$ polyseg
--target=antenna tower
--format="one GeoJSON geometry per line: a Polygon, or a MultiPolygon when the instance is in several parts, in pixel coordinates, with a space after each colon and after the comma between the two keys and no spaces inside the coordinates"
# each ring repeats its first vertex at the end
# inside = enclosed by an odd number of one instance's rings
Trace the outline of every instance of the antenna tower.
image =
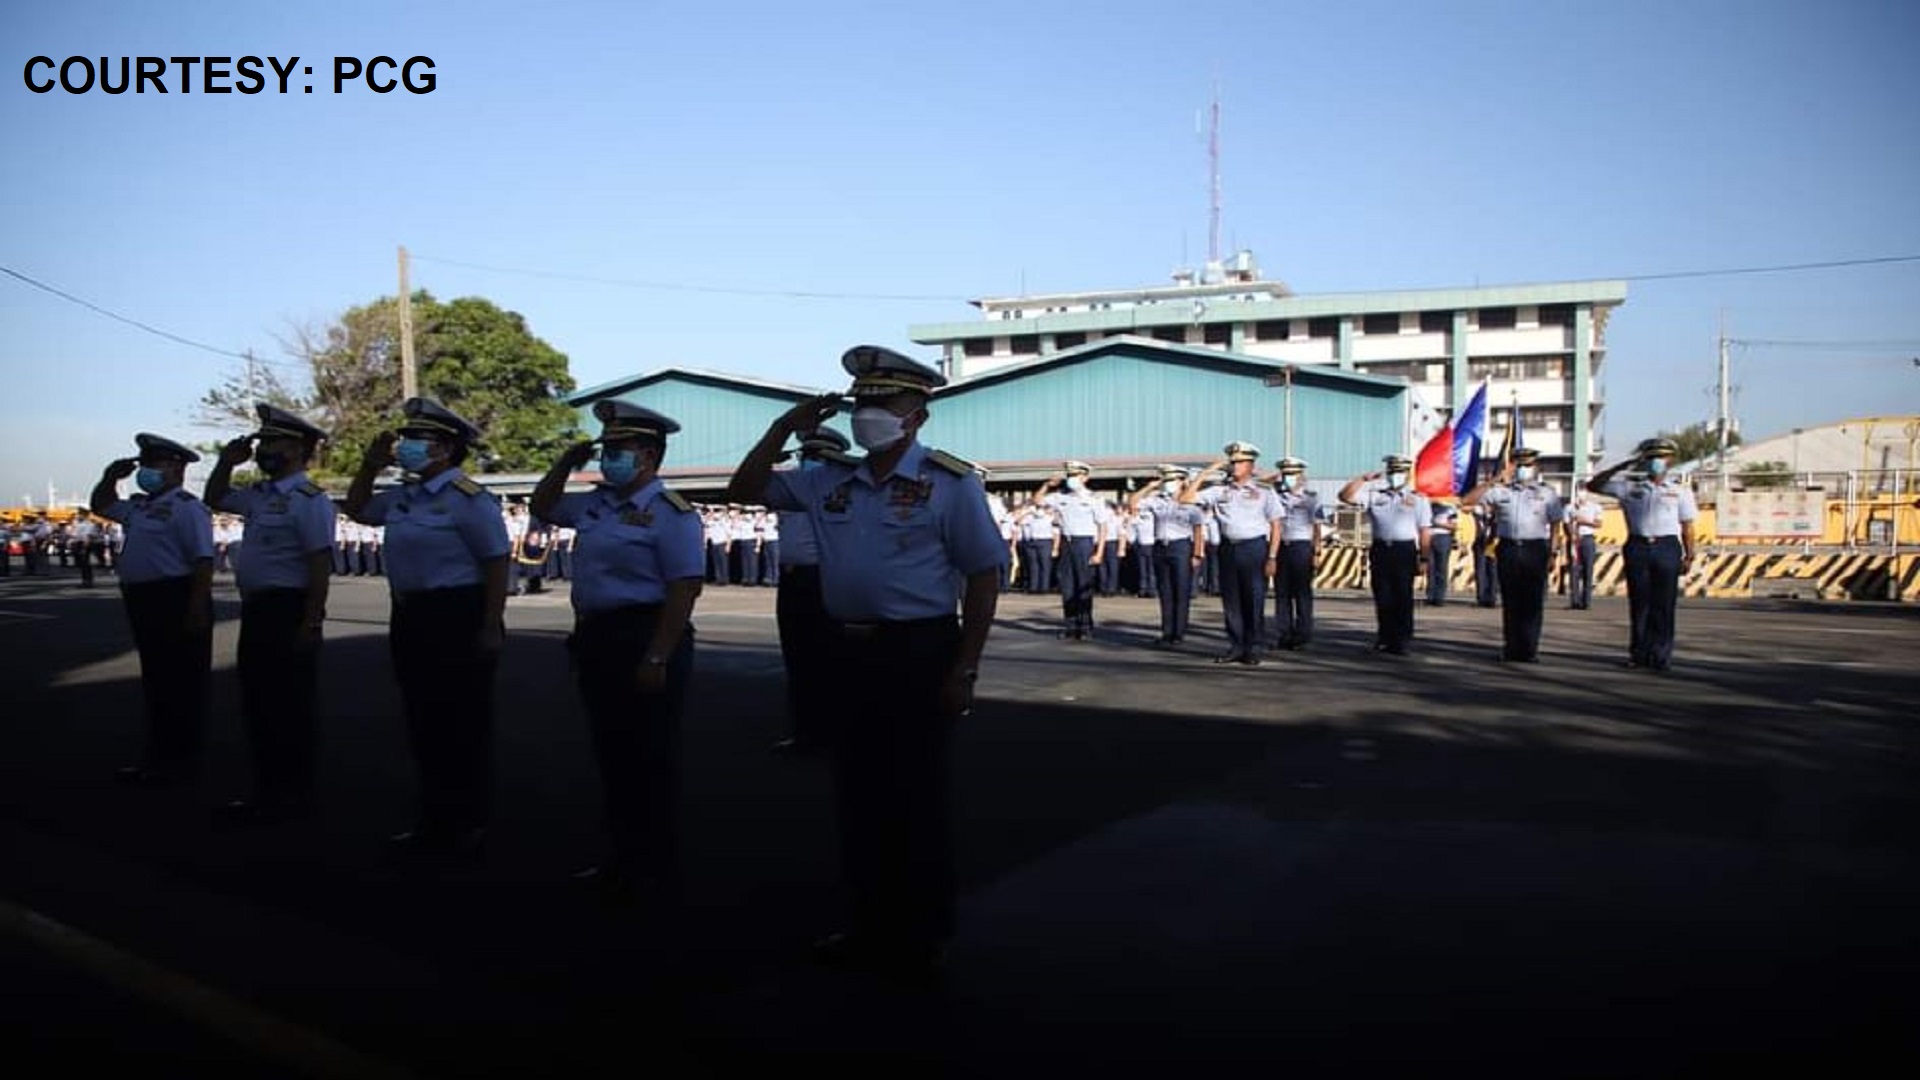
{"type": "Polygon", "coordinates": [[[1217,264],[1220,259],[1220,243],[1221,189],[1219,143],[1220,108],[1218,87],[1216,83],[1211,106],[1211,119],[1209,141],[1210,206],[1208,264],[1217,264]]]}

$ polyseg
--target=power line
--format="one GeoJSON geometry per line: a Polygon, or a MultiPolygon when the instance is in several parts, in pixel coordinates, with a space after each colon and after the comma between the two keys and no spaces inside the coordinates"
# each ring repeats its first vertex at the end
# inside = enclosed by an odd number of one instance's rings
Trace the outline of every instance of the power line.
{"type": "Polygon", "coordinates": [[[217,355],[244,360],[249,358],[244,354],[223,349],[184,337],[117,313],[61,290],[8,267],[0,266],[0,271],[24,283],[47,292],[99,314],[163,338],[217,355]]]}
{"type": "Polygon", "coordinates": [[[1827,340],[1729,339],[1729,344],[1740,346],[1774,348],[1803,348],[1829,350],[1899,351],[1920,347],[1920,339],[1881,339],[1827,340]]]}
{"type": "Polygon", "coordinates": [[[948,295],[868,293],[812,290],[760,289],[663,281],[623,279],[522,268],[503,267],[410,253],[412,259],[488,272],[599,284],[648,290],[775,298],[894,301],[913,302],[966,302],[966,298],[948,295]]]}
{"type": "Polygon", "coordinates": [[[1621,275],[1618,280],[1644,281],[1802,271],[1860,266],[1920,262],[1920,254],[1803,263],[1700,270],[1677,271],[1651,274],[1621,275]]]}

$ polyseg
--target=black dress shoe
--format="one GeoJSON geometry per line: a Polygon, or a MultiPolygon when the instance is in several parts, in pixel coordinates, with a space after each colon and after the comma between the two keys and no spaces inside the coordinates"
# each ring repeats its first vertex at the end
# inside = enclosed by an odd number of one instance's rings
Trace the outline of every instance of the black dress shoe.
{"type": "Polygon", "coordinates": [[[252,799],[236,799],[214,808],[213,813],[216,819],[222,822],[237,825],[268,825],[283,824],[305,815],[307,806],[304,800],[285,798],[256,798],[252,799]]]}
{"type": "Polygon", "coordinates": [[[1261,664],[1262,660],[1259,654],[1255,652],[1247,652],[1240,657],[1239,662],[1248,666],[1257,666],[1261,664]]]}
{"type": "Polygon", "coordinates": [[[135,765],[118,768],[115,772],[115,781],[128,786],[150,788],[164,788],[178,786],[187,782],[189,778],[184,771],[149,765],[135,765]]]}
{"type": "Polygon", "coordinates": [[[1212,663],[1219,664],[1225,664],[1237,662],[1240,658],[1239,653],[1230,652],[1214,657],[1212,663]]]}

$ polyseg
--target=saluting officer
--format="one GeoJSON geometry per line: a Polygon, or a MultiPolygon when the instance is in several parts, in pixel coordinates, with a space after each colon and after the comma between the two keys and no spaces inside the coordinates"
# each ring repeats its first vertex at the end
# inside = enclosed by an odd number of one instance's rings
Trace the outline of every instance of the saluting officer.
{"type": "Polygon", "coordinates": [[[1259,447],[1238,440],[1224,447],[1223,457],[1208,468],[1227,470],[1228,482],[1202,490],[1200,477],[1190,480],[1181,492],[1181,503],[1200,506],[1218,521],[1221,537],[1219,546],[1220,584],[1229,649],[1213,662],[1259,665],[1264,644],[1264,618],[1267,580],[1277,572],[1283,505],[1277,493],[1254,477],[1259,447]]]}
{"type": "Polygon", "coordinates": [[[820,942],[817,955],[825,963],[909,978],[923,978],[937,970],[944,941],[953,931],[954,895],[949,801],[950,745],[954,721],[970,711],[977,670],[998,602],[997,582],[1006,558],[980,479],[960,459],[922,446],[915,436],[927,420],[930,393],[947,381],[931,368],[885,348],[860,345],[843,355],[843,366],[853,377],[853,440],[869,453],[859,466],[833,462],[814,470],[770,471],[789,435],[813,431],[839,407],[841,397],[830,395],[805,401],[776,420],[733,477],[730,496],[807,514],[816,531],[834,667],[841,679],[839,722],[832,746],[841,850],[853,908],[851,929],[820,942]],[[959,618],[954,617],[956,582],[964,578],[959,618]]]}
{"type": "Polygon", "coordinates": [[[365,525],[385,526],[385,567],[391,595],[390,634],[391,654],[407,717],[409,741],[419,783],[419,807],[414,828],[391,837],[398,850],[415,855],[472,854],[482,842],[490,808],[495,673],[502,644],[511,546],[497,498],[459,469],[481,432],[474,425],[432,399],[417,397],[405,401],[400,429],[380,434],[370,443],[344,502],[344,511],[365,525]],[[374,479],[391,462],[408,474],[402,486],[374,495],[374,479]]]}
{"type": "Polygon", "coordinates": [[[1314,579],[1323,539],[1324,515],[1318,495],[1306,486],[1307,462],[1289,455],[1280,461],[1276,482],[1283,511],[1278,568],[1275,575],[1276,648],[1291,650],[1304,649],[1313,638],[1314,579]]]}
{"type": "MultiPolygon", "coordinates": [[[[776,589],[776,617],[785,671],[790,734],[775,744],[776,751],[805,754],[821,751],[827,746],[835,707],[832,701],[827,635],[830,631],[821,591],[819,545],[811,519],[805,512],[777,511],[781,538],[781,568],[776,589]]],[[[833,463],[857,468],[858,459],[849,453],[852,443],[841,433],[824,425],[802,437],[797,453],[797,469],[808,472],[833,463]]]]}
{"type": "Polygon", "coordinates": [[[1058,573],[1064,623],[1061,638],[1084,641],[1092,636],[1095,578],[1106,557],[1105,543],[1113,527],[1112,516],[1105,503],[1088,489],[1091,465],[1071,459],[1063,463],[1063,473],[1047,479],[1035,492],[1034,503],[1053,511],[1060,523],[1061,541],[1055,543],[1060,555],[1058,573]],[[1055,494],[1054,490],[1063,480],[1068,491],[1055,494]]]}
{"type": "Polygon", "coordinates": [[[704,530],[699,514],[685,498],[665,487],[658,476],[669,436],[681,430],[677,421],[633,403],[608,399],[596,403],[602,482],[593,492],[564,494],[567,478],[590,460],[595,442],[576,443],[543,477],[531,498],[534,516],[576,529],[575,576],[570,587],[575,624],[571,641],[580,692],[587,713],[603,789],[613,856],[605,863],[576,876],[622,898],[663,900],[676,891],[675,814],[679,792],[680,728],[687,680],[694,660],[694,630],[689,620],[704,579],[704,530]]]}
{"type": "Polygon", "coordinates": [[[111,461],[91,493],[90,511],[124,526],[124,549],[115,565],[140,664],[148,736],[142,764],[120,768],[116,775],[123,782],[144,786],[165,786],[190,779],[198,772],[205,727],[211,666],[213,545],[210,510],[181,487],[186,465],[200,459],[198,454],[175,441],[145,432],[135,436],[139,456],[111,461]],[[118,497],[118,482],[132,473],[142,493],[127,501],[118,497]]]}
{"type": "Polygon", "coordinates": [[[1135,509],[1149,519],[1153,531],[1152,560],[1160,612],[1160,634],[1155,643],[1161,645],[1179,644],[1187,633],[1194,582],[1195,551],[1204,551],[1204,512],[1199,507],[1180,502],[1179,496],[1190,474],[1186,468],[1173,464],[1158,465],[1159,484],[1136,492],[1131,501],[1135,509]]]}
{"type": "Polygon", "coordinates": [[[1377,629],[1373,650],[1393,655],[1406,655],[1414,632],[1414,581],[1426,556],[1432,509],[1428,497],[1408,488],[1413,460],[1397,453],[1383,457],[1383,471],[1373,471],[1350,480],[1338,495],[1343,502],[1367,509],[1372,535],[1369,552],[1370,582],[1375,606],[1377,629]],[[1372,481],[1384,480],[1384,487],[1367,488],[1372,481]]]}
{"type": "Polygon", "coordinates": [[[291,412],[263,403],[256,405],[259,431],[230,441],[221,452],[206,486],[208,505],[245,518],[243,542],[238,545],[234,572],[243,603],[237,657],[243,719],[253,767],[253,795],[227,803],[217,811],[231,821],[269,823],[283,821],[305,811],[312,796],[316,747],[315,708],[317,661],[330,584],[336,516],[333,503],[305,472],[326,432],[291,412]],[[232,469],[252,458],[265,478],[241,491],[231,488],[232,469]]]}
{"type": "Polygon", "coordinates": [[[1678,447],[1672,439],[1654,438],[1639,443],[1635,458],[1600,471],[1591,479],[1589,490],[1618,499],[1626,519],[1628,538],[1623,552],[1630,610],[1630,651],[1626,666],[1666,672],[1671,664],[1680,576],[1692,567],[1695,551],[1694,523],[1698,510],[1691,488],[1667,474],[1678,447]],[[1631,478],[1619,475],[1637,462],[1642,474],[1631,478]]]}
{"type": "Polygon", "coordinates": [[[1497,478],[1484,481],[1464,497],[1461,504],[1470,508],[1484,503],[1494,510],[1500,592],[1502,596],[1503,660],[1537,663],[1554,536],[1564,517],[1564,504],[1557,491],[1537,480],[1537,448],[1518,447],[1497,478]]]}

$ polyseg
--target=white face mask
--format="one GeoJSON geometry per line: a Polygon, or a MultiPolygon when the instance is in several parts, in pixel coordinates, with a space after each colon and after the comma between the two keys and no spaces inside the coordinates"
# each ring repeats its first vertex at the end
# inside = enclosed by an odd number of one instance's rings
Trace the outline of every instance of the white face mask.
{"type": "Polygon", "coordinates": [[[1077,476],[1067,478],[1066,484],[1067,488],[1072,491],[1078,493],[1083,493],[1086,489],[1086,484],[1085,480],[1077,476]]]}
{"type": "Polygon", "coordinates": [[[1171,479],[1162,482],[1162,487],[1164,491],[1170,494],[1179,492],[1184,485],[1180,480],[1171,479]]]}
{"type": "Polygon", "coordinates": [[[1280,488],[1283,490],[1293,490],[1297,485],[1297,478],[1292,475],[1283,475],[1280,479],[1280,488]]]}
{"type": "Polygon", "coordinates": [[[1404,472],[1394,472],[1389,474],[1385,477],[1388,488],[1397,490],[1403,488],[1406,483],[1408,474],[1404,472]]]}
{"type": "Polygon", "coordinates": [[[869,451],[880,451],[892,446],[905,436],[904,419],[882,407],[871,406],[855,409],[851,422],[853,440],[862,448],[869,451]]]}
{"type": "Polygon", "coordinates": [[[1527,483],[1533,481],[1535,474],[1535,468],[1531,466],[1517,466],[1515,472],[1516,480],[1521,483],[1527,483]]]}

